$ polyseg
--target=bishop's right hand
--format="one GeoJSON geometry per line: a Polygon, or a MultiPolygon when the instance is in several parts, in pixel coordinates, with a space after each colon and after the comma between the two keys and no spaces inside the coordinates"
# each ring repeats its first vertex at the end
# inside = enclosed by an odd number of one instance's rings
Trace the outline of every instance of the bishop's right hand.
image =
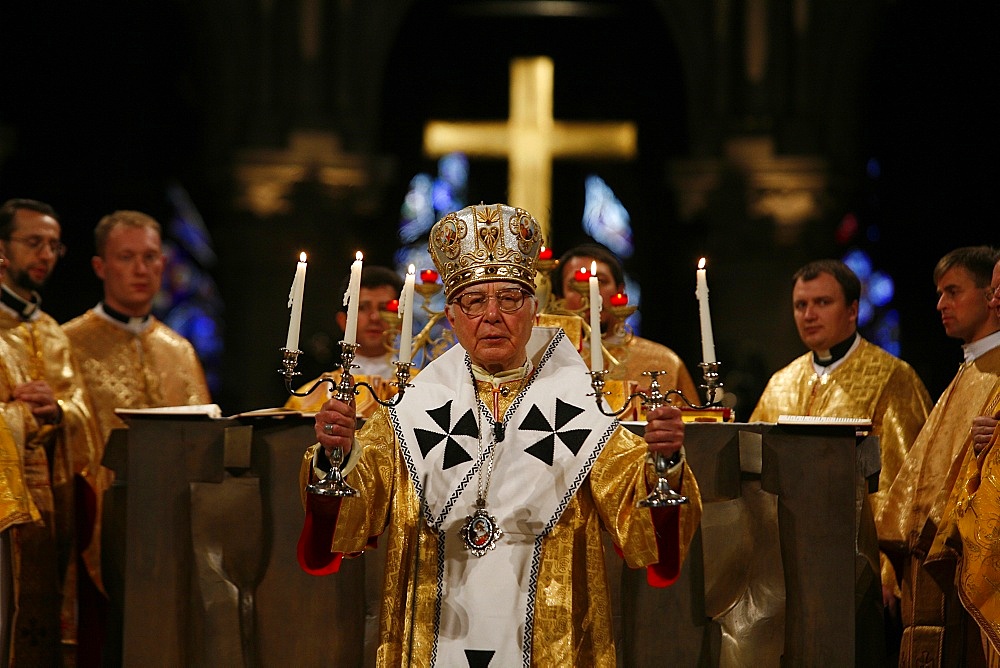
{"type": "Polygon", "coordinates": [[[356,415],[354,402],[345,403],[335,398],[330,398],[316,414],[314,427],[318,442],[322,445],[328,457],[335,448],[341,448],[345,457],[349,453],[353,443],[356,425],[356,415]]]}

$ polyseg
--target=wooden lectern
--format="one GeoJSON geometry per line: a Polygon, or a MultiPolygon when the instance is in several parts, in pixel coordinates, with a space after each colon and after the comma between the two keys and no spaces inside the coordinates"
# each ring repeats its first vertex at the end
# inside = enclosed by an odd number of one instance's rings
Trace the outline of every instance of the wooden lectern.
{"type": "Polygon", "coordinates": [[[105,580],[111,600],[113,621],[106,646],[111,649],[110,665],[143,666],[219,665],[224,666],[362,666],[365,591],[362,560],[346,560],[336,577],[316,577],[305,574],[297,564],[296,547],[304,516],[298,482],[299,464],[306,448],[314,441],[313,420],[296,414],[214,419],[196,416],[134,415],[127,417],[128,428],[111,435],[104,462],[117,473],[114,487],[105,495],[103,551],[105,580]]]}
{"type": "Polygon", "coordinates": [[[699,484],[703,503],[702,521],[678,582],[664,590],[647,586],[644,571],[625,569],[622,578],[622,653],[627,666],[833,666],[878,665],[879,645],[883,642],[877,544],[867,494],[877,489],[880,462],[877,438],[859,435],[855,426],[696,423],[687,425],[685,449],[688,462],[699,484]],[[867,545],[868,558],[859,555],[859,545],[867,545]],[[770,610],[778,615],[759,615],[770,610]]]}

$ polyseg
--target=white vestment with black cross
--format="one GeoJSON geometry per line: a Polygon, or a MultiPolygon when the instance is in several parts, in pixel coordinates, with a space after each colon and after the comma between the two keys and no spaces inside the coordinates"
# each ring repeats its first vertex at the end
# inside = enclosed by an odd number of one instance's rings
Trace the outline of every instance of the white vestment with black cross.
{"type": "Polygon", "coordinates": [[[437,532],[436,555],[437,579],[432,662],[439,666],[529,666],[539,561],[543,542],[585,479],[618,422],[597,411],[587,367],[561,329],[535,327],[528,346],[528,357],[535,363],[527,385],[495,426],[492,412],[477,397],[467,353],[456,345],[420,373],[400,404],[389,412],[412,481],[422,502],[425,521],[437,532]],[[496,520],[503,533],[493,549],[478,557],[464,544],[460,531],[476,508],[478,488],[487,486],[485,511],[496,520]],[[487,473],[492,458],[492,475],[487,473]]]}

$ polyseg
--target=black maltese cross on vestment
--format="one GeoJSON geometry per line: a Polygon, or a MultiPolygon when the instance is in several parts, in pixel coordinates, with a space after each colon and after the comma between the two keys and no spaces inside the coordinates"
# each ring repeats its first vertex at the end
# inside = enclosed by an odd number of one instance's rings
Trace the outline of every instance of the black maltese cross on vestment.
{"type": "Polygon", "coordinates": [[[451,420],[452,399],[435,409],[425,411],[444,432],[442,433],[417,428],[413,430],[422,455],[425,459],[430,451],[442,441],[446,441],[442,469],[445,470],[473,459],[471,455],[455,440],[454,436],[468,436],[478,438],[479,434],[478,426],[473,412],[470,408],[452,427],[451,420]]]}
{"type": "Polygon", "coordinates": [[[588,429],[564,429],[574,418],[584,412],[584,408],[579,408],[556,397],[554,425],[549,422],[537,405],[533,405],[519,427],[522,430],[548,432],[545,436],[524,451],[550,466],[553,464],[554,450],[556,437],[576,456],[592,431],[588,429]]]}

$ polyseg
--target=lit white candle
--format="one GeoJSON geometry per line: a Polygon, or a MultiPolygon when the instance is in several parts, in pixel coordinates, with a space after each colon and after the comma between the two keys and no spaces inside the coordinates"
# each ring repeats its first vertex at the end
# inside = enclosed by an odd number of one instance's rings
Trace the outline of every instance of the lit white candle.
{"type": "Polygon", "coordinates": [[[702,361],[706,363],[716,363],[713,332],[709,304],[709,293],[705,268],[706,262],[705,258],[700,258],[697,271],[696,296],[699,302],[699,310],[702,340],[702,361]]]}
{"type": "Polygon", "coordinates": [[[404,286],[399,305],[399,313],[402,318],[400,334],[399,362],[410,362],[412,337],[415,270],[415,266],[410,263],[404,282],[404,286]]]}
{"type": "Polygon", "coordinates": [[[307,266],[305,253],[301,252],[290,291],[288,305],[291,309],[290,319],[285,348],[290,351],[298,350],[301,315],[307,266]]]}
{"type": "Polygon", "coordinates": [[[344,342],[350,344],[355,344],[356,342],[362,266],[363,255],[359,250],[356,254],[356,261],[352,264],[348,288],[344,296],[344,305],[348,306],[344,338],[344,342]]]}
{"type": "Polygon", "coordinates": [[[599,291],[596,262],[592,262],[589,279],[589,296],[591,339],[590,343],[591,357],[591,371],[599,371],[604,369],[602,350],[602,342],[600,322],[600,313],[602,306],[602,298],[599,291]]]}

